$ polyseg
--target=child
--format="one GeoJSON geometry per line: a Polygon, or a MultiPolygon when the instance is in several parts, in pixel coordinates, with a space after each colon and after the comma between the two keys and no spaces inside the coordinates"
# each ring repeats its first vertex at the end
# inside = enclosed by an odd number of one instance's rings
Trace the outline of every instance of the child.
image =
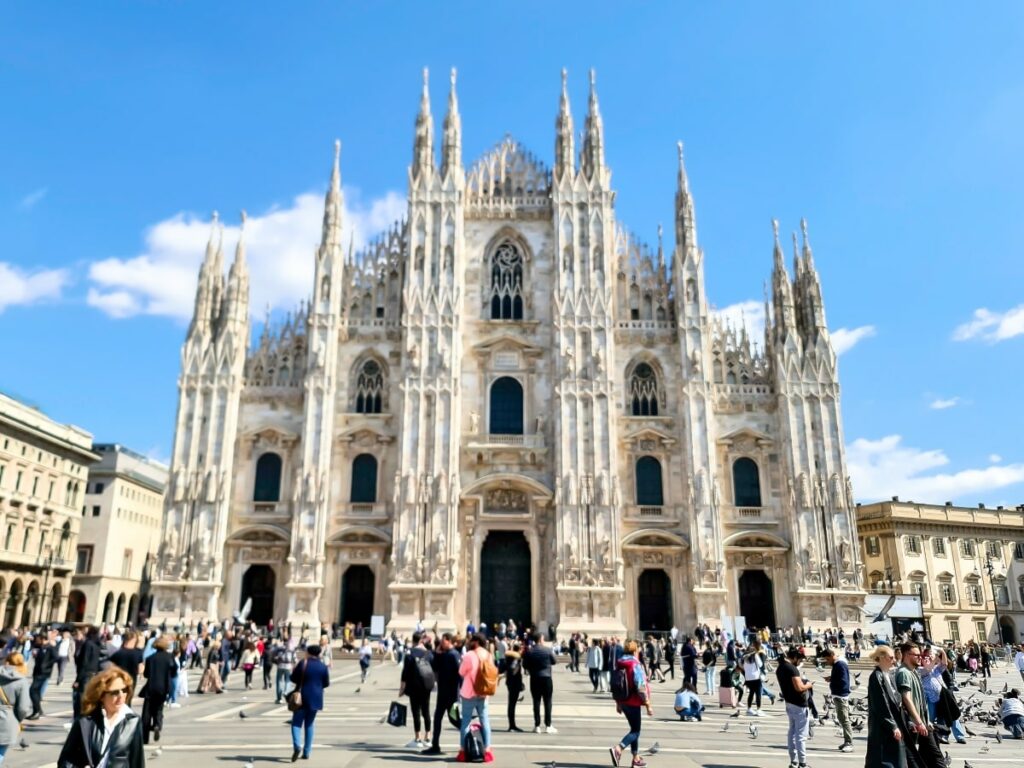
{"type": "Polygon", "coordinates": [[[698,722],[702,720],[702,713],[705,708],[702,704],[694,686],[691,682],[685,682],[681,688],[676,692],[674,707],[675,712],[679,715],[681,721],[687,722],[691,721],[695,718],[698,722]]]}

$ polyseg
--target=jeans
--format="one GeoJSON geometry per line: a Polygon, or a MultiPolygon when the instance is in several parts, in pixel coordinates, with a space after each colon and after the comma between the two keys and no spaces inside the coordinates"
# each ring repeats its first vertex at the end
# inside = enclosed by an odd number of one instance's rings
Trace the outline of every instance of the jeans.
{"type": "Polygon", "coordinates": [[[291,669],[283,668],[279,666],[276,673],[276,700],[278,704],[283,700],[291,688],[290,678],[292,671],[291,669]]]}
{"type": "Polygon", "coordinates": [[[489,749],[491,744],[491,731],[488,710],[488,697],[483,696],[468,698],[460,697],[461,722],[460,733],[460,750],[464,743],[474,713],[478,714],[480,722],[485,749],[489,749]]]}
{"type": "Polygon", "coordinates": [[[833,702],[835,707],[837,720],[843,734],[843,744],[852,744],[852,731],[850,722],[849,707],[849,701],[844,698],[833,697],[833,702]]]}
{"type": "Polygon", "coordinates": [[[30,688],[30,697],[32,705],[33,714],[42,714],[42,702],[49,683],[49,678],[37,678],[33,677],[30,688]]]}
{"type": "Polygon", "coordinates": [[[685,718],[696,718],[698,721],[702,719],[701,714],[704,708],[699,702],[692,702],[689,707],[682,710],[676,710],[681,720],[685,718]]]}
{"type": "Polygon", "coordinates": [[[806,765],[806,744],[809,732],[809,711],[807,707],[802,707],[786,702],[786,711],[789,722],[787,738],[787,746],[791,763],[806,765]]]}
{"type": "Polygon", "coordinates": [[[641,729],[641,707],[632,705],[622,704],[620,708],[622,713],[626,718],[629,725],[630,731],[620,740],[619,745],[622,750],[629,746],[633,755],[636,756],[639,750],[639,740],[641,729]]]}
{"type": "Polygon", "coordinates": [[[1024,715],[1016,714],[1012,714],[1003,719],[1003,724],[1006,729],[1010,731],[1014,738],[1019,739],[1024,738],[1024,715]]]}
{"type": "MultiPolygon", "coordinates": [[[[946,723],[950,728],[952,734],[956,740],[966,740],[966,734],[960,721],[956,720],[951,724],[946,723]]],[[[929,712],[929,718],[931,722],[943,722],[936,717],[937,702],[932,702],[928,701],[927,705],[929,712]]]]}
{"type": "Polygon", "coordinates": [[[10,745],[0,745],[0,765],[3,765],[4,757],[10,745]]]}
{"type": "Polygon", "coordinates": [[[58,687],[63,681],[66,667],[68,663],[68,657],[59,657],[56,663],[58,672],[57,683],[58,687]]]}
{"type": "Polygon", "coordinates": [[[715,666],[709,666],[704,669],[705,688],[706,688],[705,694],[710,695],[714,695],[716,691],[716,681],[715,666]]]}
{"type": "Polygon", "coordinates": [[[589,677],[593,687],[593,691],[597,693],[598,689],[600,680],[600,670],[596,668],[588,668],[589,677]]]}
{"type": "Polygon", "coordinates": [[[314,722],[317,712],[305,707],[294,712],[292,717],[291,728],[293,749],[297,751],[301,749],[304,755],[308,756],[312,749],[314,737],[314,722]],[[300,738],[304,728],[304,745],[300,745],[300,738]]]}
{"type": "Polygon", "coordinates": [[[230,658],[225,658],[222,665],[221,673],[222,681],[226,688],[229,674],[232,668],[230,658]]]}
{"type": "Polygon", "coordinates": [[[544,726],[551,726],[551,715],[553,691],[553,682],[551,677],[538,677],[530,675],[530,691],[532,699],[534,719],[535,727],[540,726],[541,722],[540,710],[542,700],[544,707],[544,726]]]}

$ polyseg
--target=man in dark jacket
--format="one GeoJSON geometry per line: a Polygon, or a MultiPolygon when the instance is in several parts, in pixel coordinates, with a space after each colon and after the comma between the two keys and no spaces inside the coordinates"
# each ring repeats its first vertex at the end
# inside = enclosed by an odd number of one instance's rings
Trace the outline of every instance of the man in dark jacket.
{"type": "Polygon", "coordinates": [[[431,746],[420,754],[428,755],[442,755],[440,747],[440,733],[449,709],[458,701],[460,655],[453,645],[454,636],[450,633],[444,633],[440,638],[437,651],[433,655],[432,665],[434,669],[437,687],[437,698],[434,713],[432,740],[431,746]]]}
{"type": "Polygon", "coordinates": [[[698,653],[691,637],[686,637],[681,652],[681,656],[683,672],[683,682],[692,684],[696,689],[697,679],[697,665],[698,653]]]}
{"type": "Polygon", "coordinates": [[[37,636],[37,643],[33,651],[34,663],[30,693],[33,711],[26,719],[30,720],[37,720],[43,714],[42,701],[57,659],[55,640],[56,632],[52,630],[46,630],[44,634],[37,636]]]}
{"type": "Polygon", "coordinates": [[[535,723],[534,732],[557,733],[557,729],[551,725],[551,715],[553,692],[552,670],[556,662],[555,656],[550,646],[545,643],[543,635],[536,631],[533,636],[533,644],[523,656],[523,669],[530,674],[530,689],[535,723]],[[544,726],[542,731],[540,711],[542,701],[544,708],[544,726]]]}
{"type": "Polygon", "coordinates": [[[81,699],[88,683],[94,675],[98,673],[102,655],[102,649],[99,642],[99,630],[95,627],[88,627],[80,635],[76,645],[75,659],[76,667],[76,678],[72,686],[73,717],[77,720],[81,715],[81,699]]]}
{"type": "Polygon", "coordinates": [[[151,732],[155,741],[159,742],[163,724],[163,714],[164,704],[175,683],[178,670],[174,657],[168,652],[169,642],[166,636],[161,636],[154,643],[155,652],[144,663],[145,684],[142,723],[144,744],[148,744],[151,732]]]}
{"type": "Polygon", "coordinates": [[[852,730],[850,722],[849,701],[851,690],[849,669],[846,661],[837,654],[834,648],[830,646],[824,650],[822,657],[825,662],[831,665],[831,673],[824,678],[830,685],[830,692],[836,711],[837,720],[843,734],[844,741],[839,748],[841,752],[853,752],[852,730]]]}
{"type": "Polygon", "coordinates": [[[323,691],[330,684],[329,671],[320,659],[321,647],[315,643],[307,646],[305,659],[293,670],[291,680],[300,691],[302,703],[301,707],[293,713],[291,726],[293,749],[292,762],[298,760],[301,751],[303,759],[308,759],[313,745],[314,733],[313,723],[317,713],[323,709],[323,691]],[[300,739],[304,731],[304,741],[300,748],[300,739]]]}

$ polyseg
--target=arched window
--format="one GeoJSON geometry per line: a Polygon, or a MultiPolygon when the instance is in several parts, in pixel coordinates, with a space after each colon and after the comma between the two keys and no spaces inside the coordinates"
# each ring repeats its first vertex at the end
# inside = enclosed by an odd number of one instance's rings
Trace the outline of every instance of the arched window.
{"type": "Polygon", "coordinates": [[[383,409],[384,395],[384,373],[379,363],[372,359],[366,361],[361,367],[357,376],[355,384],[355,413],[371,414],[381,413],[383,409]]]}
{"type": "Polygon", "coordinates": [[[506,240],[500,244],[491,256],[490,265],[490,281],[488,289],[491,310],[490,315],[491,319],[510,320],[521,320],[523,316],[523,257],[519,249],[511,242],[506,240]]]}
{"type": "Polygon", "coordinates": [[[635,367],[630,378],[628,391],[630,403],[630,411],[633,416],[657,416],[659,412],[658,393],[658,384],[657,377],[652,367],[646,363],[639,363],[635,367]]]}
{"type": "Polygon", "coordinates": [[[762,503],[758,467],[755,461],[745,456],[736,460],[733,465],[734,502],[737,507],[760,507],[762,503]]]}
{"type": "Polygon", "coordinates": [[[490,397],[490,422],[489,433],[494,434],[511,434],[522,435],[524,431],[523,402],[523,390],[521,384],[515,379],[511,377],[502,377],[495,381],[491,388],[490,397]]]}
{"type": "Polygon", "coordinates": [[[372,454],[360,454],[353,460],[352,467],[351,493],[350,498],[350,503],[376,503],[378,461],[372,454]]]}
{"type": "Polygon", "coordinates": [[[280,491],[282,467],[282,459],[275,453],[265,453],[257,460],[253,500],[257,502],[276,502],[280,500],[280,491]]]}
{"type": "Polygon", "coordinates": [[[663,493],[661,464],[655,457],[645,456],[637,460],[635,469],[636,481],[636,503],[640,506],[663,506],[664,502],[663,493]]]}

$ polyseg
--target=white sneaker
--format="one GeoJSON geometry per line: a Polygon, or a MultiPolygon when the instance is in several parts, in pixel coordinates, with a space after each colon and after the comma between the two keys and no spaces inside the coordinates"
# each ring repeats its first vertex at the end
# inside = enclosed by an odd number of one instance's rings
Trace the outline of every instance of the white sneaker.
{"type": "Polygon", "coordinates": [[[405,745],[406,748],[411,749],[419,748],[421,743],[418,739],[414,739],[405,745]]]}
{"type": "Polygon", "coordinates": [[[557,734],[558,730],[553,726],[547,726],[546,731],[547,734],[557,734]]]}
{"type": "Polygon", "coordinates": [[[171,709],[175,708],[179,708],[182,706],[179,702],[174,702],[169,705],[171,709]]]}
{"type": "Polygon", "coordinates": [[[757,716],[757,711],[752,708],[748,708],[746,711],[746,715],[749,716],[757,716]]]}
{"type": "Polygon", "coordinates": [[[534,733],[538,733],[538,734],[543,732],[542,727],[543,726],[537,725],[533,730],[534,733]]]}

